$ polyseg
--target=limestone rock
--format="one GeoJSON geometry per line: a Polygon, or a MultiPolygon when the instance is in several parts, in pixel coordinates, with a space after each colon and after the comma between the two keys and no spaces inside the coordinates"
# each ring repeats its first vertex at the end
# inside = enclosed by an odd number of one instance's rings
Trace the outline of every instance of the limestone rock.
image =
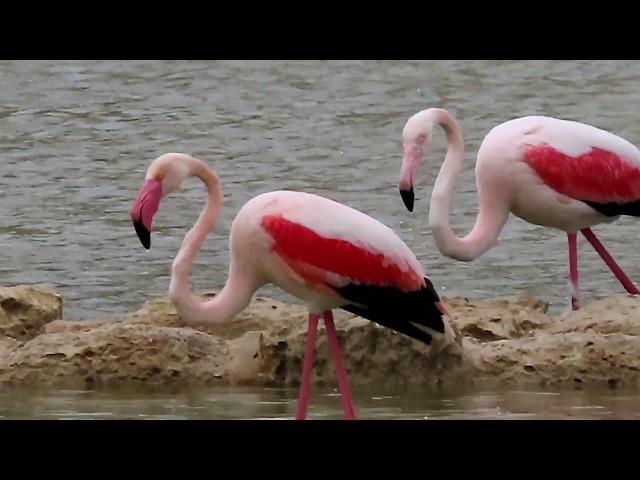
{"type": "Polygon", "coordinates": [[[258,331],[248,331],[243,336],[227,341],[228,351],[228,356],[225,364],[224,375],[225,380],[232,384],[255,384],[263,369],[264,361],[264,347],[263,334],[258,331]]]}
{"type": "Polygon", "coordinates": [[[0,337],[5,336],[20,340],[27,340],[35,337],[46,323],[62,318],[63,312],[63,305],[62,296],[51,287],[44,285],[21,285],[10,287],[0,287],[0,337]]]}
{"type": "Polygon", "coordinates": [[[0,337],[0,362],[2,362],[3,358],[11,352],[22,345],[23,342],[10,337],[0,337]]]}
{"type": "Polygon", "coordinates": [[[451,315],[451,321],[464,336],[473,338],[481,342],[486,342],[507,339],[520,338],[532,334],[534,331],[554,322],[546,313],[549,304],[536,299],[526,298],[513,298],[471,301],[463,298],[453,298],[445,300],[451,315]]]}
{"type": "MultiPolygon", "coordinates": [[[[244,311],[240,312],[232,321],[220,325],[200,326],[192,327],[198,330],[227,339],[237,338],[249,331],[257,331],[272,330],[279,335],[285,336],[293,332],[306,332],[307,327],[308,313],[306,307],[302,305],[288,304],[269,298],[256,296],[244,311]]],[[[135,323],[150,323],[155,325],[174,326],[184,326],[174,306],[167,297],[161,297],[144,303],[143,307],[128,317],[125,321],[135,323]]],[[[355,316],[347,312],[335,310],[334,315],[336,322],[355,316]]],[[[202,300],[206,300],[214,297],[217,293],[212,291],[200,294],[202,300]]]]}
{"type": "Polygon", "coordinates": [[[86,331],[109,323],[113,323],[113,320],[93,320],[71,321],[59,319],[46,324],[41,328],[41,333],[57,333],[65,331],[86,331]]]}
{"type": "Polygon", "coordinates": [[[627,295],[617,295],[608,298],[597,300],[584,306],[580,310],[571,313],[563,318],[548,325],[545,331],[552,333],[577,332],[589,332],[599,334],[622,333],[629,335],[640,336],[640,298],[627,295]]]}
{"type": "Polygon", "coordinates": [[[556,334],[541,332],[535,337],[497,342],[493,342],[477,354],[476,364],[478,371],[475,384],[487,388],[494,388],[503,386],[518,387],[552,388],[581,387],[640,388],[640,337],[619,333],[604,335],[588,332],[575,332],[556,334]]]}
{"type": "Polygon", "coordinates": [[[132,325],[115,323],[85,331],[71,331],[41,335],[2,356],[0,364],[0,386],[49,386],[76,388],[88,386],[111,386],[135,384],[158,385],[173,385],[206,384],[220,381],[227,349],[226,344],[223,340],[189,329],[132,325]]]}
{"type": "MultiPolygon", "coordinates": [[[[0,329],[6,336],[0,336],[0,386],[62,386],[83,387],[139,384],[154,386],[173,386],[219,384],[239,384],[263,386],[295,386],[299,384],[307,335],[307,311],[303,305],[292,305],[259,296],[254,298],[248,308],[228,323],[196,329],[184,326],[168,297],[153,299],[122,321],[97,320],[73,322],[62,319],[62,299],[54,290],[40,286],[23,286],[0,289],[0,329]]],[[[472,300],[461,298],[446,299],[450,323],[457,336],[455,342],[441,347],[429,346],[344,311],[334,310],[337,331],[351,385],[403,386],[438,389],[483,388],[588,388],[596,386],[640,388],[640,298],[619,295],[590,303],[577,312],[553,317],[547,314],[547,303],[531,298],[472,300]]],[[[335,386],[334,364],[330,355],[324,324],[320,321],[313,379],[315,384],[335,386]]],[[[201,296],[212,298],[216,292],[208,292],[201,296]]]]}
{"type": "MultiPolygon", "coordinates": [[[[431,347],[415,340],[359,318],[354,318],[335,323],[350,383],[355,386],[371,384],[398,385],[418,385],[428,387],[444,387],[461,381],[472,366],[466,357],[460,343],[452,343],[436,354],[431,347]]],[[[285,338],[267,331],[262,348],[263,368],[259,381],[265,385],[299,385],[302,368],[306,338],[306,333],[296,332],[285,338]]],[[[325,329],[322,323],[319,328],[313,378],[314,383],[335,385],[335,367],[330,352],[325,329]]]]}

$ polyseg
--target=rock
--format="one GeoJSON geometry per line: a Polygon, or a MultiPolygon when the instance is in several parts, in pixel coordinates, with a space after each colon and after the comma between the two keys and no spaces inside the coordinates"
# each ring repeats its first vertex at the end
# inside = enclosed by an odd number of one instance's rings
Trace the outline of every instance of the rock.
{"type": "MultiPolygon", "coordinates": [[[[436,355],[430,347],[410,338],[359,318],[354,318],[335,323],[344,358],[344,364],[349,376],[350,385],[357,386],[370,384],[399,385],[419,385],[425,387],[441,387],[452,386],[461,381],[472,366],[466,357],[459,343],[450,344],[436,355]]],[[[299,385],[306,341],[306,333],[296,332],[285,338],[266,331],[262,348],[263,369],[258,379],[261,384],[270,386],[291,385],[299,385]]],[[[319,327],[313,377],[314,383],[335,385],[334,365],[329,349],[324,325],[319,327]]]]}
{"type": "Polygon", "coordinates": [[[464,336],[473,338],[481,342],[486,342],[507,339],[513,339],[531,335],[533,331],[541,328],[553,322],[551,318],[545,314],[549,304],[536,299],[526,298],[513,298],[472,301],[462,298],[444,299],[452,316],[451,321],[464,336]]]}
{"type": "MultiPolygon", "coordinates": [[[[240,312],[233,320],[225,324],[193,327],[197,330],[227,339],[237,338],[249,331],[259,331],[272,330],[276,334],[285,336],[293,332],[306,332],[308,316],[307,308],[302,305],[287,304],[273,299],[257,296],[244,311],[240,312]]],[[[166,296],[146,302],[141,309],[135,312],[126,319],[127,322],[171,326],[184,326],[174,306],[166,296]]],[[[335,311],[334,316],[337,322],[355,316],[347,312],[335,311]]],[[[202,301],[215,297],[216,292],[211,291],[200,294],[202,301]]]]}
{"type": "Polygon", "coordinates": [[[260,376],[263,369],[264,358],[263,345],[263,336],[261,332],[255,331],[250,331],[237,338],[228,341],[228,356],[225,364],[224,377],[231,384],[255,384],[260,376]]]}
{"type": "Polygon", "coordinates": [[[640,337],[627,335],[619,333],[607,335],[579,332],[556,334],[543,332],[533,337],[517,341],[511,340],[494,342],[477,354],[476,365],[478,369],[475,385],[482,388],[517,387],[554,388],[579,387],[640,388],[640,337]]]}
{"type": "MultiPolygon", "coordinates": [[[[308,311],[301,305],[291,305],[263,297],[256,297],[247,308],[232,321],[226,324],[196,328],[201,331],[227,340],[229,351],[224,379],[231,383],[277,386],[282,385],[297,385],[300,378],[307,332],[308,311]]],[[[351,372],[350,381],[355,385],[384,380],[403,383],[420,384],[437,384],[443,381],[440,377],[427,374],[423,376],[399,373],[395,370],[409,371],[416,364],[423,368],[430,368],[443,373],[449,363],[461,361],[462,354],[459,345],[456,355],[428,357],[431,347],[381,327],[345,311],[335,310],[334,315],[336,329],[344,351],[346,368],[351,372]],[[384,361],[385,354],[392,358],[387,369],[376,368],[384,361]]],[[[146,303],[142,308],[127,318],[127,322],[171,326],[182,325],[179,316],[168,299],[164,297],[146,303]]],[[[324,328],[322,320],[319,327],[314,375],[314,380],[319,383],[335,382],[334,368],[330,357],[324,328]]],[[[203,298],[215,296],[214,292],[202,294],[203,298]]]]}
{"type": "Polygon", "coordinates": [[[0,287],[0,337],[5,336],[20,340],[27,340],[35,337],[46,323],[62,318],[63,312],[63,305],[62,296],[49,286],[43,285],[22,285],[11,287],[0,287]]]}
{"type": "Polygon", "coordinates": [[[45,324],[41,330],[41,333],[57,333],[67,331],[86,331],[109,323],[113,323],[113,320],[93,320],[73,321],[61,320],[55,320],[49,323],[45,324]]]}
{"type": "Polygon", "coordinates": [[[17,348],[23,344],[23,342],[9,337],[0,337],[0,362],[2,362],[4,357],[17,348]]]}
{"type": "Polygon", "coordinates": [[[579,310],[571,313],[560,320],[549,324],[545,330],[550,333],[581,332],[589,332],[599,334],[622,333],[629,335],[640,336],[640,298],[627,295],[617,295],[589,303],[579,310]]]}
{"type": "MultiPolygon", "coordinates": [[[[257,296],[245,310],[229,323],[196,329],[183,327],[179,316],[167,298],[153,299],[122,321],[96,320],[72,323],[62,319],[62,300],[53,290],[39,286],[0,289],[1,323],[12,337],[0,337],[0,385],[78,387],[141,384],[155,386],[234,384],[265,386],[295,386],[299,384],[307,335],[307,311],[303,305],[292,305],[257,296]]],[[[336,327],[352,386],[376,385],[382,388],[397,386],[433,389],[552,388],[640,388],[640,299],[621,295],[593,302],[571,314],[554,317],[547,315],[547,304],[536,299],[514,298],[471,301],[463,298],[446,299],[446,303],[457,341],[448,345],[431,347],[343,311],[334,311],[336,327]]],[[[315,384],[335,386],[334,364],[330,356],[324,324],[320,321],[313,378],[315,384]]],[[[207,292],[202,297],[213,297],[216,292],[207,292]]]]}
{"type": "Polygon", "coordinates": [[[0,367],[0,386],[51,386],[73,388],[138,384],[153,385],[171,385],[208,384],[221,381],[227,350],[225,341],[191,329],[171,328],[151,325],[144,327],[119,323],[114,323],[85,331],[71,331],[41,335],[2,356],[0,367]]]}

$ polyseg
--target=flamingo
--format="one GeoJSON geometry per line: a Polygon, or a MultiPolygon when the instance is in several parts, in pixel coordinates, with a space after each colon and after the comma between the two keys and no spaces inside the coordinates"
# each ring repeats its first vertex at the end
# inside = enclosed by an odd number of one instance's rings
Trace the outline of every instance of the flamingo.
{"type": "Polygon", "coordinates": [[[453,116],[446,109],[430,108],[416,113],[408,119],[402,132],[403,154],[399,185],[402,200],[409,211],[413,211],[415,184],[424,150],[430,141],[434,124],[444,129],[448,144],[447,152],[432,191],[429,215],[429,223],[438,249],[445,256],[462,261],[470,261],[480,256],[496,244],[498,236],[511,213],[530,223],[567,232],[572,311],[579,308],[577,232],[581,231],[629,294],[637,295],[639,291],[614,260],[590,228],[594,225],[613,222],[622,215],[640,216],[640,151],[626,140],[611,133],[587,124],[544,116],[530,116],[509,120],[493,128],[484,139],[478,151],[475,172],[479,203],[479,211],[472,230],[463,238],[456,237],[449,223],[449,207],[456,180],[462,168],[464,147],[462,131],[453,116]]]}
{"type": "Polygon", "coordinates": [[[219,294],[209,301],[200,301],[192,295],[189,277],[192,264],[206,237],[215,228],[223,198],[219,176],[201,160],[185,154],[169,153],[156,158],[150,165],[130,213],[137,234],[144,248],[150,249],[152,222],[163,197],[178,189],[187,177],[194,176],[203,181],[208,193],[206,204],[193,228],[187,233],[172,265],[169,296],[186,325],[218,324],[230,321],[249,304],[252,296],[261,286],[271,283],[304,301],[308,309],[308,330],[296,418],[306,419],[319,317],[323,317],[346,419],[355,419],[355,412],[333,320],[332,309],[341,308],[432,346],[442,346],[455,335],[445,318],[446,309],[413,253],[391,229],[357,210],[318,195],[292,191],[275,191],[261,194],[248,201],[239,211],[232,224],[230,235],[230,262],[227,281],[219,294]]]}

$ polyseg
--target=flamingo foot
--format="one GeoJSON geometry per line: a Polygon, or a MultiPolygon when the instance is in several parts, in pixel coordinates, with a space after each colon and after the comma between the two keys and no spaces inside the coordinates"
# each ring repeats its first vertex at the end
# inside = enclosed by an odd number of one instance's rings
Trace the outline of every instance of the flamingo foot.
{"type": "Polygon", "coordinates": [[[336,332],[333,316],[331,310],[324,312],[324,318],[330,349],[334,360],[339,389],[341,396],[344,411],[345,419],[352,420],[356,419],[352,397],[348,383],[346,371],[343,365],[341,351],[336,332]]]}
{"type": "Polygon", "coordinates": [[[630,279],[626,275],[608,252],[603,245],[591,230],[589,227],[581,230],[583,234],[620,282],[629,294],[636,295],[640,294],[640,292],[630,279]]]}
{"type": "Polygon", "coordinates": [[[306,419],[307,410],[310,393],[311,383],[311,376],[313,368],[315,353],[315,349],[319,316],[310,314],[308,324],[308,330],[303,369],[296,415],[296,420],[302,420],[306,419]]]}

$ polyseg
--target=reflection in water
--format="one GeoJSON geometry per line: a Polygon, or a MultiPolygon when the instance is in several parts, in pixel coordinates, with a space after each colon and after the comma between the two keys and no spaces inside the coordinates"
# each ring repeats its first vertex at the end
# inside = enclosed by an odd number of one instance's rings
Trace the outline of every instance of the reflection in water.
{"type": "MultiPolygon", "coordinates": [[[[294,419],[297,389],[262,389],[233,387],[174,392],[101,391],[63,390],[43,391],[7,390],[0,392],[0,419],[294,419]]],[[[570,391],[558,392],[512,391],[449,395],[436,395],[419,391],[374,393],[369,390],[356,389],[354,393],[358,418],[375,420],[396,419],[430,420],[441,419],[640,419],[640,395],[612,390],[607,392],[570,391]]],[[[342,410],[339,395],[321,392],[312,396],[309,413],[309,419],[342,419],[342,410]]]]}

